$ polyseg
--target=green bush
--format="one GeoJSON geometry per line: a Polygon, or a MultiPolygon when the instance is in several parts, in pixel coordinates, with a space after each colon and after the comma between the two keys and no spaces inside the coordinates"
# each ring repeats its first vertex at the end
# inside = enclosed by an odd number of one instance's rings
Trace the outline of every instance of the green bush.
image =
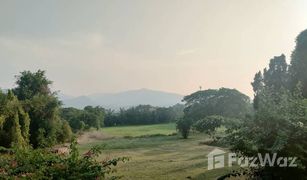
{"type": "MultiPolygon", "coordinates": [[[[45,149],[13,149],[11,154],[1,154],[0,161],[0,179],[89,179],[105,179],[107,174],[113,173],[112,167],[117,165],[117,163],[121,161],[123,162],[129,159],[125,158],[126,157],[112,159],[103,161],[96,161],[97,157],[101,154],[102,148],[97,146],[93,148],[84,155],[79,155],[76,141],[73,141],[71,145],[69,154],[65,155],[61,155],[54,153],[49,150],[45,149]]],[[[118,177],[112,176],[111,179],[114,179],[118,177]]]]}

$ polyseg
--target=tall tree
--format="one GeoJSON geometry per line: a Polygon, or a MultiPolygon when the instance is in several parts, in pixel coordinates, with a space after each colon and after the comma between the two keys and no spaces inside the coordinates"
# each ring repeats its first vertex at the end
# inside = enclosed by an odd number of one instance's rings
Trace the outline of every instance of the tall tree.
{"type": "Polygon", "coordinates": [[[275,91],[280,91],[284,89],[289,89],[289,79],[290,81],[289,67],[286,61],[286,57],[282,54],[281,56],[276,56],[270,60],[269,68],[264,68],[263,73],[260,71],[255,75],[254,80],[251,84],[253,88],[254,92],[254,108],[258,110],[259,102],[259,94],[261,94],[265,87],[266,88],[270,88],[274,90],[275,91]]]}
{"type": "Polygon", "coordinates": [[[287,88],[288,87],[289,77],[288,69],[288,65],[286,61],[285,55],[282,54],[281,56],[276,56],[272,59],[270,60],[269,69],[265,69],[263,75],[263,79],[265,86],[278,90],[283,87],[283,88],[287,88]]]}
{"type": "Polygon", "coordinates": [[[297,83],[300,82],[302,83],[302,90],[304,98],[307,98],[307,30],[305,30],[298,35],[296,39],[296,46],[292,54],[291,58],[291,62],[290,71],[292,79],[292,83],[291,83],[293,88],[296,87],[297,83]]]}
{"type": "Polygon", "coordinates": [[[262,72],[260,70],[259,72],[255,74],[254,80],[251,84],[253,88],[254,94],[254,96],[253,105],[256,110],[258,107],[259,99],[259,95],[263,89],[264,85],[262,72]]]}
{"type": "Polygon", "coordinates": [[[60,131],[61,123],[59,112],[60,102],[55,95],[55,93],[52,93],[49,86],[53,83],[45,77],[45,71],[38,70],[38,71],[33,73],[29,71],[20,72],[22,73],[17,76],[17,82],[16,80],[17,87],[13,91],[17,96],[19,100],[22,100],[23,105],[31,120],[30,127],[30,143],[35,147],[42,145],[46,145],[50,146],[56,143],[57,133],[61,132],[60,131]]]}
{"type": "Polygon", "coordinates": [[[8,94],[3,94],[1,91],[0,94],[0,146],[9,147],[13,146],[22,147],[27,147],[29,142],[29,128],[30,120],[28,115],[23,109],[21,104],[11,91],[9,91],[8,94]]]}
{"type": "Polygon", "coordinates": [[[104,108],[103,108],[99,106],[94,107],[90,106],[86,106],[82,115],[83,117],[83,121],[90,127],[95,127],[97,130],[104,125],[104,108]]]}
{"type": "Polygon", "coordinates": [[[270,176],[273,175],[276,177],[284,179],[305,179],[301,177],[306,177],[307,157],[307,144],[306,140],[307,136],[307,120],[306,111],[307,107],[304,105],[299,86],[292,92],[286,89],[282,88],[277,92],[274,88],[266,87],[259,95],[259,101],[258,108],[255,112],[255,115],[244,120],[240,128],[234,129],[228,138],[233,150],[247,157],[258,157],[259,153],[261,153],[263,158],[266,153],[270,154],[277,153],[277,159],[280,157],[297,157],[298,168],[279,167],[274,165],[274,167],[264,167],[260,168],[258,174],[270,176]]]}
{"type": "Polygon", "coordinates": [[[21,74],[16,76],[17,80],[16,82],[17,86],[14,90],[13,89],[15,96],[16,94],[19,100],[23,100],[30,99],[39,94],[48,96],[51,95],[51,91],[49,87],[52,83],[52,81],[48,80],[45,75],[45,71],[39,70],[37,72],[33,73],[29,71],[24,71],[20,73],[21,74]]]}

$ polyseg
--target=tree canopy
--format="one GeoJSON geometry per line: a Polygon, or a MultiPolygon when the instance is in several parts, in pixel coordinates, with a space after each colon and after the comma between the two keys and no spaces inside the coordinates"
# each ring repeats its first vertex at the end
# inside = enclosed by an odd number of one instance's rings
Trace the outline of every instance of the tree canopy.
{"type": "Polygon", "coordinates": [[[185,116],[194,120],[198,120],[203,118],[207,116],[216,115],[220,115],[220,116],[237,118],[238,117],[243,117],[247,114],[251,112],[251,105],[250,98],[242,93],[234,89],[222,88],[217,90],[213,89],[198,91],[190,95],[184,97],[183,101],[186,102],[185,108],[184,110],[185,116]]]}
{"type": "Polygon", "coordinates": [[[105,124],[106,126],[125,125],[133,125],[152,124],[163,123],[174,122],[178,119],[183,116],[183,107],[185,107],[181,104],[179,104],[169,107],[156,107],[149,105],[141,105],[124,109],[123,108],[118,112],[110,110],[106,110],[105,124]]]}
{"type": "Polygon", "coordinates": [[[255,97],[254,102],[255,111],[254,115],[244,118],[241,125],[229,130],[230,134],[228,137],[233,151],[238,152],[243,156],[252,157],[257,157],[259,152],[263,155],[266,153],[270,154],[277,153],[277,158],[282,157],[297,157],[297,161],[298,167],[294,168],[285,167],[281,168],[274,164],[273,167],[266,166],[255,170],[257,174],[263,177],[276,177],[284,179],[304,179],[306,176],[307,158],[307,144],[306,140],[307,136],[307,102],[306,104],[307,90],[307,29],[297,37],[295,50],[292,53],[290,66],[286,63],[284,55],[278,56],[270,60],[269,68],[261,72],[256,73],[254,80],[252,83],[255,97]]]}
{"type": "Polygon", "coordinates": [[[20,147],[24,147],[28,146],[29,140],[29,135],[30,137],[29,131],[30,119],[28,115],[24,110],[21,103],[20,102],[14,94],[10,91],[6,94],[5,94],[0,91],[0,137],[1,141],[0,142],[0,146],[7,147],[16,146],[20,147]]]}
{"type": "Polygon", "coordinates": [[[16,95],[22,106],[25,112],[29,115],[30,121],[29,130],[30,138],[30,142],[34,147],[43,146],[51,146],[56,143],[63,141],[63,122],[60,117],[59,111],[61,103],[60,102],[54,93],[50,90],[50,86],[52,83],[46,76],[44,71],[39,70],[36,72],[24,71],[20,73],[20,75],[16,76],[16,88],[13,89],[13,93],[16,95]]]}
{"type": "Polygon", "coordinates": [[[307,99],[307,30],[305,30],[298,35],[296,39],[296,46],[291,56],[290,70],[292,83],[291,82],[292,88],[295,88],[298,82],[302,82],[302,87],[303,97],[307,99]]]}
{"type": "Polygon", "coordinates": [[[254,94],[254,108],[258,109],[258,102],[259,98],[258,96],[264,88],[270,88],[276,91],[280,91],[282,88],[287,89],[289,88],[290,84],[290,80],[289,67],[286,61],[286,57],[282,54],[281,56],[276,56],[270,60],[269,66],[268,70],[266,67],[263,71],[263,74],[260,70],[259,72],[255,74],[254,81],[250,84],[253,86],[254,94]]]}

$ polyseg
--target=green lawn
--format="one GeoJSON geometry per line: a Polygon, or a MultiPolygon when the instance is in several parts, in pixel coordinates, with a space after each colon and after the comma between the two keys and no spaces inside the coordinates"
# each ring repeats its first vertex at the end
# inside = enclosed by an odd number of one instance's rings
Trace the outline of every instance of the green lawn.
{"type": "Polygon", "coordinates": [[[104,128],[103,127],[102,132],[113,136],[123,137],[128,136],[133,137],[149,135],[155,135],[159,134],[164,135],[168,135],[176,132],[175,126],[176,127],[175,123],[170,123],[168,124],[164,124],[148,125],[128,126],[110,127],[104,128]]]}
{"type": "Polygon", "coordinates": [[[203,143],[207,138],[207,136],[203,134],[191,134],[190,139],[183,139],[178,135],[168,135],[175,132],[175,124],[162,124],[160,125],[134,126],[103,128],[101,132],[116,137],[114,138],[94,141],[90,143],[80,145],[80,148],[83,152],[93,145],[105,145],[105,150],[101,158],[124,157],[122,156],[130,157],[130,161],[126,163],[121,163],[115,168],[117,171],[115,175],[123,176],[123,179],[135,180],[158,179],[156,180],[165,179],[183,180],[188,178],[197,179],[215,179],[218,177],[231,171],[233,169],[226,168],[207,171],[207,154],[216,147],[205,145],[203,143]]]}

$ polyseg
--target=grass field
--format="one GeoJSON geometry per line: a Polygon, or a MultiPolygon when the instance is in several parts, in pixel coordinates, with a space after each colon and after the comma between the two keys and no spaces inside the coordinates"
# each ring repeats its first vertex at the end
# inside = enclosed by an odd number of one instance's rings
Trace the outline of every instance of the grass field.
{"type": "Polygon", "coordinates": [[[129,137],[127,136],[133,137],[149,135],[155,135],[159,134],[164,135],[168,135],[176,132],[176,128],[175,130],[176,125],[174,123],[170,123],[168,124],[164,124],[148,125],[128,126],[111,127],[105,128],[102,129],[103,132],[108,134],[109,135],[121,137],[129,137]]]}
{"type": "Polygon", "coordinates": [[[175,132],[175,124],[163,124],[159,125],[133,126],[104,128],[100,131],[114,137],[113,138],[102,140],[93,141],[90,143],[80,145],[80,148],[83,152],[93,145],[105,145],[105,150],[101,158],[123,157],[121,156],[130,157],[130,161],[126,163],[121,163],[115,168],[117,171],[116,175],[123,176],[123,179],[129,179],[133,180],[138,179],[175,179],[215,179],[218,177],[231,171],[233,169],[226,168],[207,171],[207,154],[216,147],[204,145],[203,142],[207,139],[205,134],[193,134],[187,139],[183,139],[178,135],[169,135],[175,132]]]}

